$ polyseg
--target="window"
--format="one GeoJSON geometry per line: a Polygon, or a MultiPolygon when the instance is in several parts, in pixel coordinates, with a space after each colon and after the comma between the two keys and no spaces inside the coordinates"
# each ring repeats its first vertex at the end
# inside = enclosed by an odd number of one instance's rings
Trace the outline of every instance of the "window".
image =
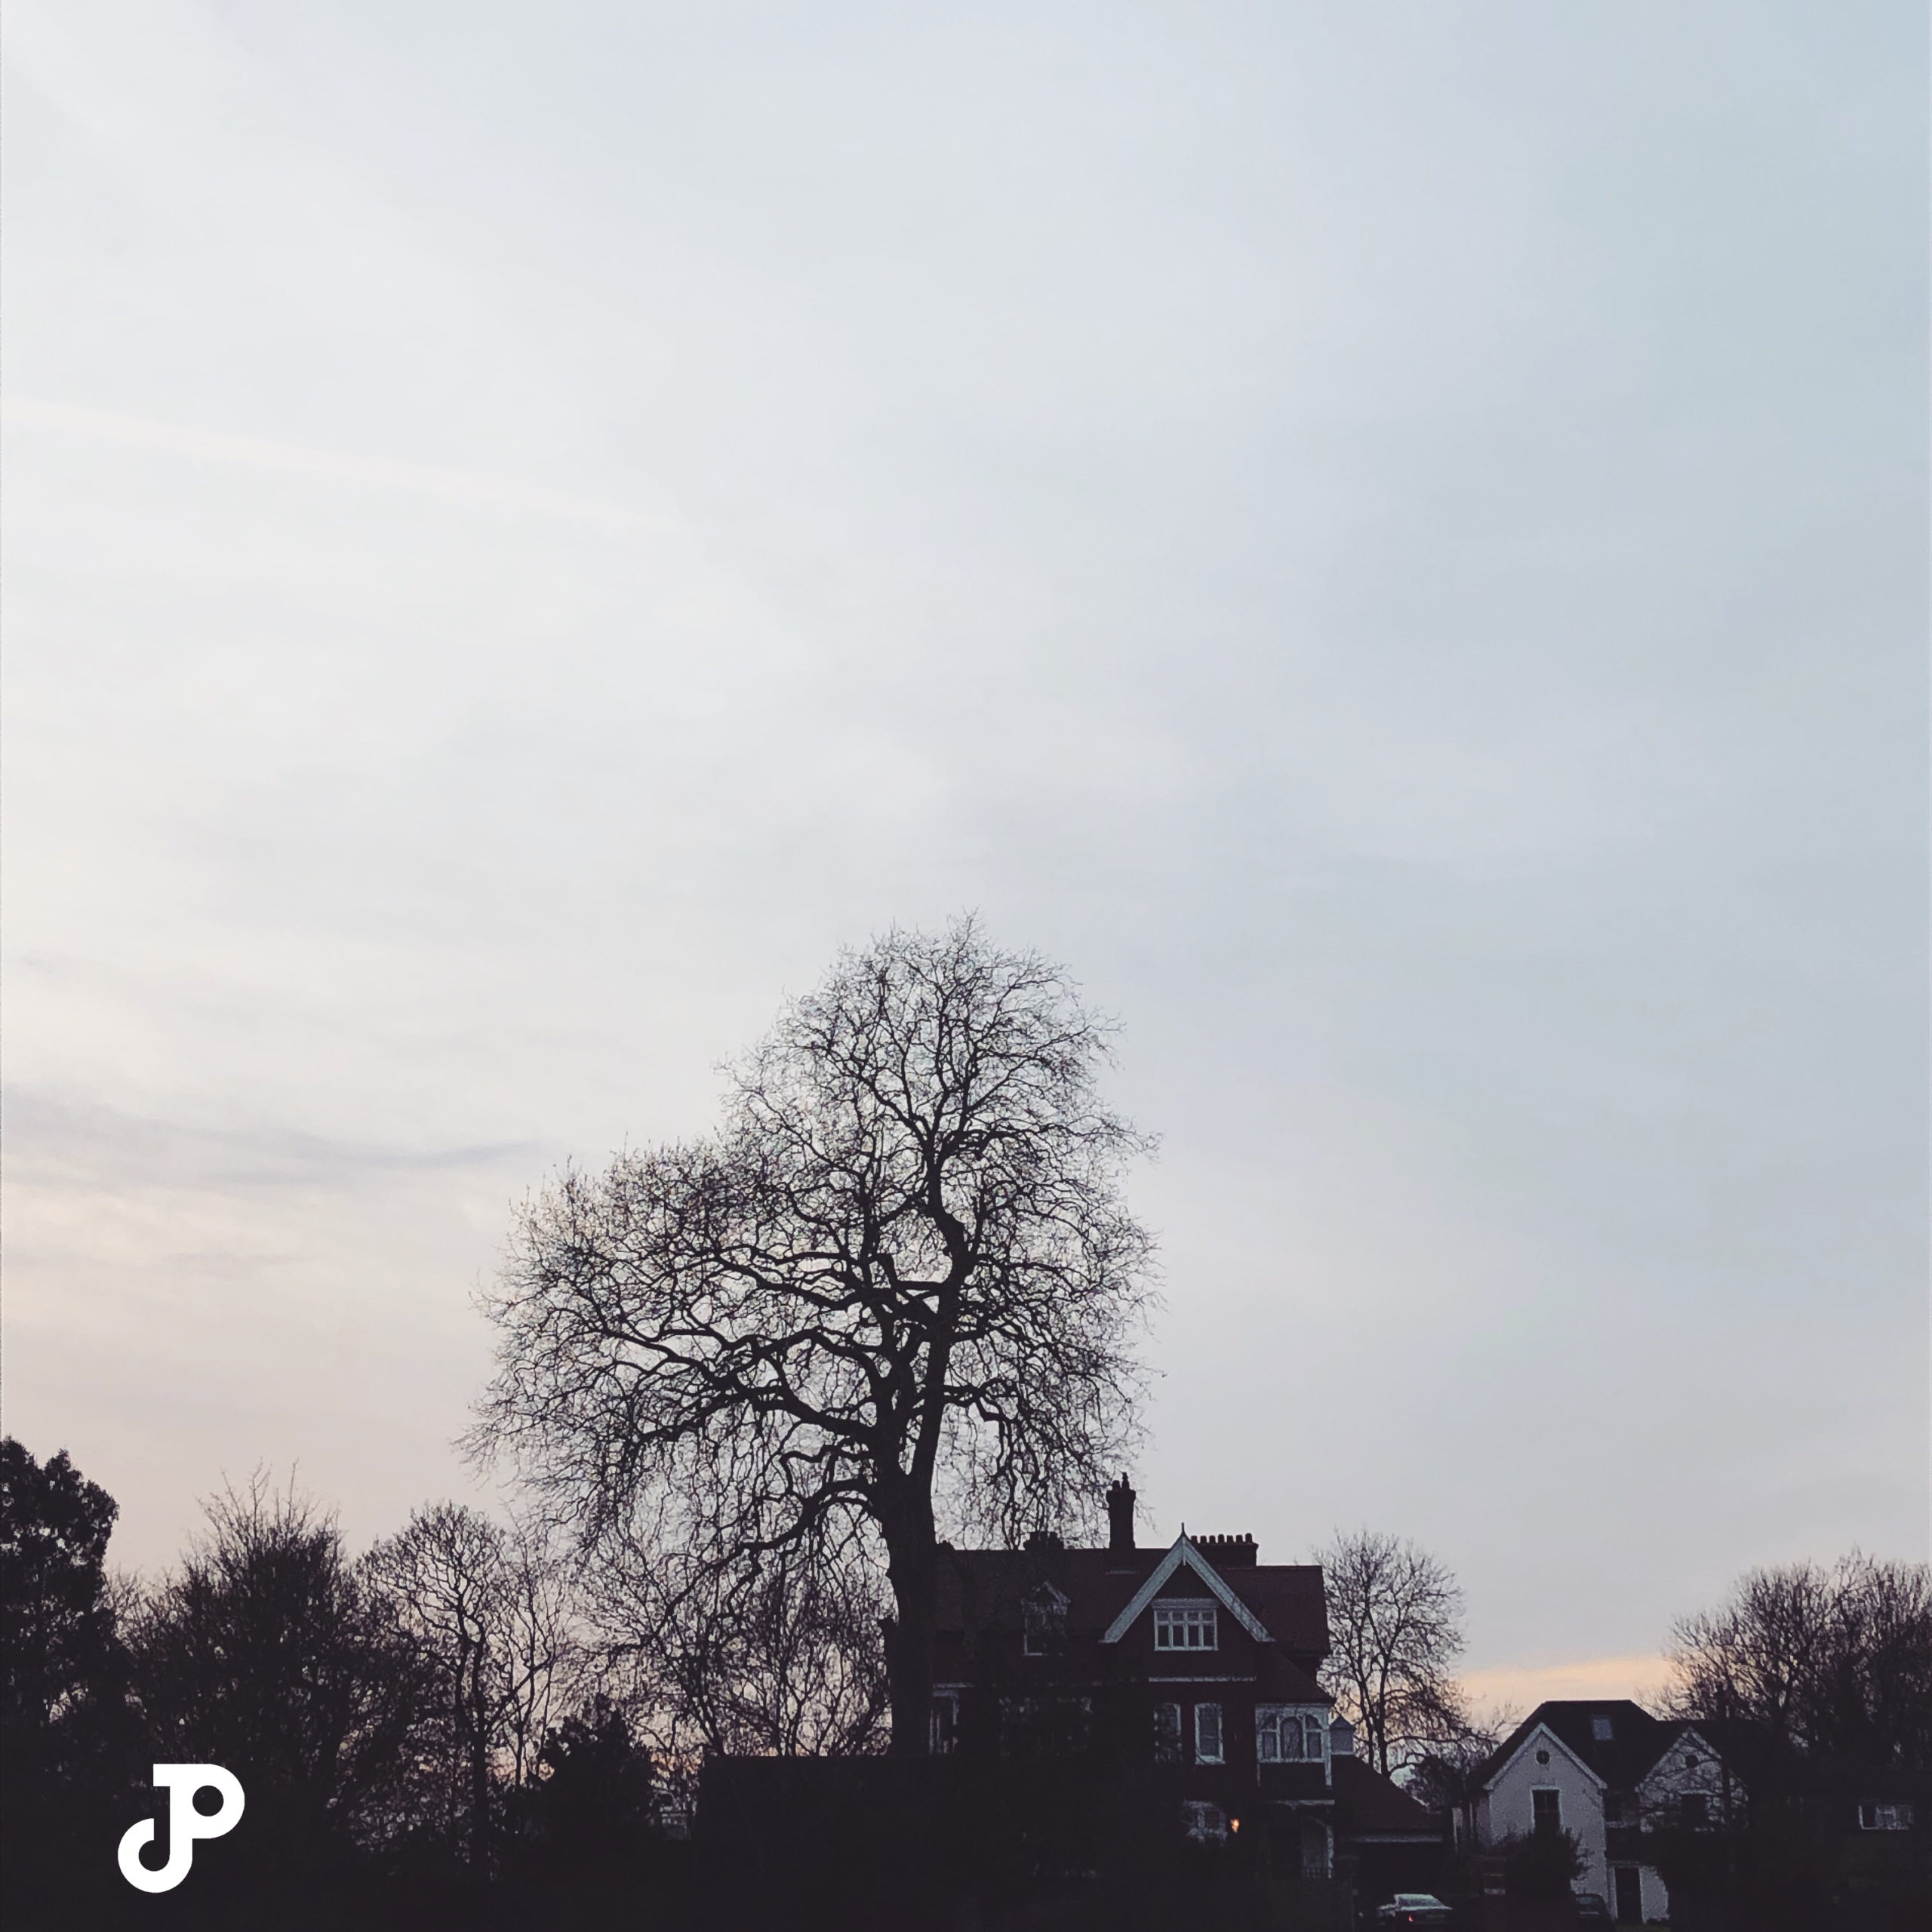
{"type": "Polygon", "coordinates": [[[1256,1715],[1257,1756],[1260,1762],[1321,1761],[1324,1726],[1319,1716],[1280,1706],[1257,1706],[1256,1715]]]}
{"type": "Polygon", "coordinates": [[[1192,1841],[1199,1844],[1226,1844],[1229,1836],[1228,1820],[1217,1805],[1201,1801],[1186,1801],[1182,1806],[1182,1820],[1184,1832],[1192,1841]]]}
{"type": "Polygon", "coordinates": [[[1680,1794],[1678,1801],[1681,1823],[1687,1828],[1700,1828],[1709,1823],[1708,1795],[1702,1792],[1687,1792],[1680,1794]]]}
{"type": "Polygon", "coordinates": [[[1067,1599],[1051,1585],[1042,1586],[1023,1605],[1024,1628],[1023,1650],[1029,1656],[1058,1654],[1065,1650],[1067,1599]]]}
{"type": "Polygon", "coordinates": [[[1202,1703],[1195,1706],[1195,1753],[1197,1763],[1219,1763],[1223,1761],[1222,1711],[1218,1703],[1202,1703]]]}
{"type": "Polygon", "coordinates": [[[1608,1715],[1600,1715],[1592,1717],[1592,1734],[1593,1740],[1599,1742],[1610,1742],[1614,1737],[1614,1720],[1608,1715]]]}
{"type": "Polygon", "coordinates": [[[1162,1703],[1154,1705],[1154,1753],[1156,1763],[1174,1764],[1182,1761],[1182,1707],[1178,1703],[1162,1703]]]}
{"type": "Polygon", "coordinates": [[[956,1696],[942,1693],[933,1697],[930,1731],[931,1754],[937,1755],[950,1755],[955,1750],[957,1741],[958,1702],[956,1696]]]}
{"type": "Polygon", "coordinates": [[[1532,1790],[1533,1822],[1536,1832],[1555,1834],[1562,1830],[1560,1791],[1552,1789],[1537,1789],[1532,1790]]]}
{"type": "Polygon", "coordinates": [[[1156,1606],[1155,1611],[1155,1647],[1161,1651],[1212,1651],[1218,1648],[1216,1612],[1213,1605],[1156,1606]]]}
{"type": "Polygon", "coordinates": [[[1914,1824],[1914,1807],[1909,1801],[1880,1804],[1862,1804],[1858,1807],[1860,1829],[1866,1830],[1909,1831],[1914,1824]]]}

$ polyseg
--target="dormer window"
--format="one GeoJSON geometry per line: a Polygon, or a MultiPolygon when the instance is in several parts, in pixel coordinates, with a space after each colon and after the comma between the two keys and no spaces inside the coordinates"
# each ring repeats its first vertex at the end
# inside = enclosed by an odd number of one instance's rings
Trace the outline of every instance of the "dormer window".
{"type": "Polygon", "coordinates": [[[1023,1607],[1024,1624],[1023,1651],[1027,1656],[1043,1656],[1061,1654],[1065,1649],[1068,1600],[1050,1584],[1042,1586],[1026,1600],[1023,1607]]]}
{"type": "Polygon", "coordinates": [[[1217,1617],[1215,1607],[1211,1604],[1157,1605],[1155,1609],[1155,1647],[1157,1651],[1213,1651],[1218,1648],[1217,1617]]]}
{"type": "Polygon", "coordinates": [[[1593,1740],[1598,1742],[1606,1742],[1612,1740],[1614,1735],[1614,1724],[1612,1718],[1606,1715],[1598,1715],[1592,1718],[1592,1732],[1593,1740]]]}

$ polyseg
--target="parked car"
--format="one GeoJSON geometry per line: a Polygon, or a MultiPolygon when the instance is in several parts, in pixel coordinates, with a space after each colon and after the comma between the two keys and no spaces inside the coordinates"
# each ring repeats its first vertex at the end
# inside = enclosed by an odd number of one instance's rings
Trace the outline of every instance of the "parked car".
{"type": "Polygon", "coordinates": [[[1614,1917],[1603,1897],[1593,1893],[1581,1892],[1574,1894],[1577,1921],[1580,1925],[1608,1925],[1614,1923],[1614,1917]]]}
{"type": "Polygon", "coordinates": [[[1449,1926],[1454,1917],[1450,1907],[1431,1894],[1397,1894],[1391,1902],[1379,1908],[1375,1916],[1379,1926],[1449,1926]]]}

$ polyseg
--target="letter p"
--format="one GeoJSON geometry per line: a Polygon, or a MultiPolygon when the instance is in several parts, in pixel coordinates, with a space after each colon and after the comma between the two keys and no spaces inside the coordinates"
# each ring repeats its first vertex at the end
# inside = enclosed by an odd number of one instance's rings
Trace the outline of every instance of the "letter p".
{"type": "Polygon", "coordinates": [[[169,1850],[167,1861],[158,1871],[143,1865],[138,1854],[154,1839],[157,1825],[152,1818],[140,1820],[123,1835],[118,1847],[118,1868],[128,1884],[146,1893],[157,1894],[171,1890],[185,1878],[192,1862],[194,1841],[224,1835],[240,1821],[245,1800],[240,1782],[226,1768],[211,1764],[156,1764],[153,1767],[153,1783],[169,1792],[169,1850]],[[195,1810],[193,1798],[205,1787],[213,1787],[221,1795],[221,1807],[211,1817],[195,1810]]]}

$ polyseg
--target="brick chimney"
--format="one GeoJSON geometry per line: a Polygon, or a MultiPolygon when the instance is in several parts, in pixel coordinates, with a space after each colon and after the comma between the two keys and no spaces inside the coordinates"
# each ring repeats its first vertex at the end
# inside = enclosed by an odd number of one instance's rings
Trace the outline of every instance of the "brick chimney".
{"type": "Polygon", "coordinates": [[[1258,1556],[1257,1542],[1251,1534],[1234,1535],[1201,1535],[1192,1539],[1197,1549],[1217,1569],[1232,1567],[1256,1567],[1258,1556]]]}
{"type": "Polygon", "coordinates": [[[1118,1481],[1106,1490],[1106,1498],[1109,1526],[1109,1552],[1117,1553],[1131,1553],[1135,1549],[1134,1523],[1136,1495],[1124,1472],[1118,1481]]]}

